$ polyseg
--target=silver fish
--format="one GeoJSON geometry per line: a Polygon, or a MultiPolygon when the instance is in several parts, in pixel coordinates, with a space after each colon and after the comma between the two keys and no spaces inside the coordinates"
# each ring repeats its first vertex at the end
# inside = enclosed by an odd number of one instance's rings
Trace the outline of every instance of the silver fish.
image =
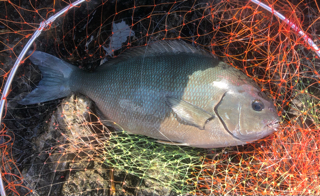
{"type": "Polygon", "coordinates": [[[38,65],[43,75],[38,87],[25,97],[20,103],[26,105],[52,100],[70,95],[72,92],[84,94],[94,101],[105,117],[117,123],[127,132],[144,135],[157,139],[161,143],[189,146],[203,148],[214,148],[241,145],[260,139],[276,131],[279,119],[273,103],[250,78],[240,71],[229,65],[214,58],[211,54],[180,41],[159,41],[144,47],[132,49],[98,68],[95,72],[89,73],[79,69],[58,58],[43,52],[36,51],[30,58],[33,64],[38,65]]]}

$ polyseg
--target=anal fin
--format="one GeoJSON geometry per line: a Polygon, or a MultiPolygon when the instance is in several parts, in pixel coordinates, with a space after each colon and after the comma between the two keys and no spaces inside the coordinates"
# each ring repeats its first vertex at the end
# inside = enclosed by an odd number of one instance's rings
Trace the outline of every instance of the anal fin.
{"type": "Polygon", "coordinates": [[[189,144],[185,143],[174,142],[159,140],[157,140],[158,143],[165,144],[173,145],[182,146],[189,146],[189,144]]]}

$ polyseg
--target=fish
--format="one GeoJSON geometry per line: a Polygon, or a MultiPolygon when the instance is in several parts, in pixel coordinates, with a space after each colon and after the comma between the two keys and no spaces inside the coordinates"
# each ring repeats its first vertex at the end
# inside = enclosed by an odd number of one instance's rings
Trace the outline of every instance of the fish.
{"type": "Polygon", "coordinates": [[[241,71],[222,61],[206,50],[189,44],[181,40],[161,40],[142,47],[130,49],[117,57],[108,61],[92,72],[87,72],[52,55],[36,50],[29,58],[33,64],[38,66],[43,76],[37,87],[18,103],[25,105],[35,104],[69,96],[73,93],[80,93],[92,99],[105,118],[116,123],[129,133],[143,135],[153,138],[158,142],[164,144],[202,148],[220,148],[247,144],[267,136],[277,130],[279,122],[279,117],[272,99],[265,93],[261,89],[254,81],[241,71]]]}

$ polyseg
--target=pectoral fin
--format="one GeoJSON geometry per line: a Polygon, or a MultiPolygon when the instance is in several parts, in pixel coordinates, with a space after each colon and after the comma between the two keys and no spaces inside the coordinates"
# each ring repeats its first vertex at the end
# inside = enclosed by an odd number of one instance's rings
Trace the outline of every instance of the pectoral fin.
{"type": "Polygon", "coordinates": [[[158,143],[165,144],[173,145],[184,146],[189,146],[189,144],[185,143],[171,142],[169,141],[157,140],[158,143]]]}
{"type": "Polygon", "coordinates": [[[179,100],[175,98],[171,97],[167,97],[166,102],[172,109],[174,112],[184,123],[195,126],[202,130],[204,129],[206,123],[211,120],[214,119],[214,115],[194,105],[189,103],[182,100],[179,100]]]}

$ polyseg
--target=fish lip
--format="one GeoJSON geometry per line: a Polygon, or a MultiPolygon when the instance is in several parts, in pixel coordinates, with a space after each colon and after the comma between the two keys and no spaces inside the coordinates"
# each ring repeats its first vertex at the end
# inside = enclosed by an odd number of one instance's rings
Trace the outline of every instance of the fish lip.
{"type": "Polygon", "coordinates": [[[274,131],[278,131],[279,125],[280,125],[280,121],[276,119],[271,121],[265,126],[269,129],[272,129],[274,131]]]}

